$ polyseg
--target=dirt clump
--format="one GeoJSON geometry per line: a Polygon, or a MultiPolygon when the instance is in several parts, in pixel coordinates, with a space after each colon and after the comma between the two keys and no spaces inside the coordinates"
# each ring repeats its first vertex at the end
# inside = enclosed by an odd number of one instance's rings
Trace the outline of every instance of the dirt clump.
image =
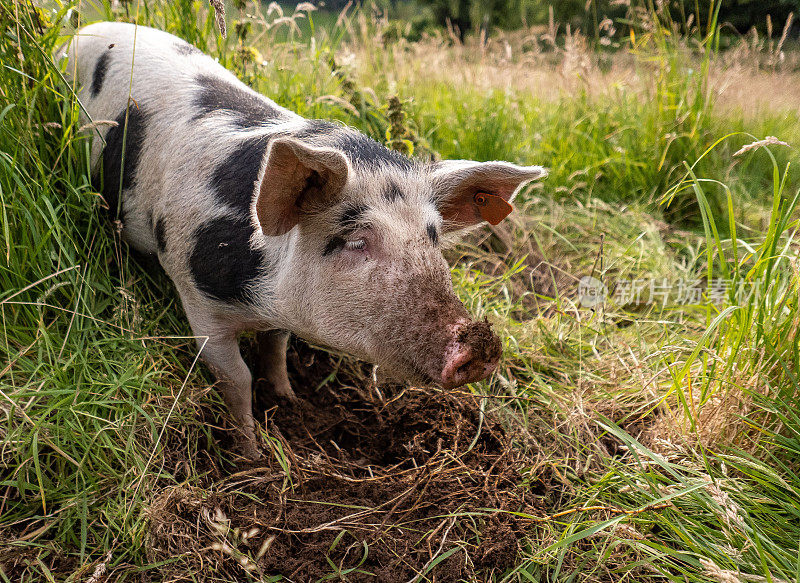
{"type": "Polygon", "coordinates": [[[182,558],[164,567],[170,577],[233,578],[283,576],[286,581],[307,582],[329,577],[334,580],[386,582],[484,580],[513,566],[529,520],[524,515],[542,515],[536,486],[526,485],[522,470],[530,465],[519,448],[512,448],[510,437],[499,420],[483,411],[479,397],[394,385],[376,385],[367,365],[341,359],[297,342],[290,351],[290,373],[299,401],[271,401],[267,387],[257,388],[258,404],[267,431],[264,459],[226,468],[216,461],[198,485],[167,488],[160,493],[150,508],[149,558],[153,561],[182,558]]]}
{"type": "Polygon", "coordinates": [[[493,333],[491,325],[488,321],[478,321],[462,328],[457,335],[457,341],[472,348],[475,354],[484,361],[489,362],[496,361],[500,357],[502,350],[500,339],[493,333]]]}

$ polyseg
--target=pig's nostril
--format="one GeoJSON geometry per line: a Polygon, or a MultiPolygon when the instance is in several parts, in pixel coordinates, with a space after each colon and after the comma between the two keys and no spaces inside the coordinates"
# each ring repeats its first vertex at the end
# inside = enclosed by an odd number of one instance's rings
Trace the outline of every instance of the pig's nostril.
{"type": "Polygon", "coordinates": [[[442,373],[441,384],[446,388],[452,388],[456,387],[485,378],[494,368],[495,363],[486,360],[476,355],[472,349],[467,347],[459,347],[446,363],[442,373]]]}
{"type": "Polygon", "coordinates": [[[494,370],[499,360],[501,352],[500,340],[492,333],[490,325],[485,322],[460,322],[453,331],[454,337],[446,349],[443,368],[441,372],[441,384],[446,388],[454,388],[472,382],[484,379],[494,370]]]}

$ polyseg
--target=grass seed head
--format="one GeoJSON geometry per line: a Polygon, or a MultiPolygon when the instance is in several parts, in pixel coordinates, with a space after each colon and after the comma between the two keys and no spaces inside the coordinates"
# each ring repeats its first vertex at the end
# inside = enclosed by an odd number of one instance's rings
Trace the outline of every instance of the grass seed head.
{"type": "Polygon", "coordinates": [[[743,583],[736,572],[720,568],[715,562],[709,559],[700,558],[700,562],[703,567],[704,573],[711,580],[718,583],[743,583]]]}
{"type": "Polygon", "coordinates": [[[790,147],[788,143],[784,142],[773,136],[768,136],[762,140],[758,140],[744,146],[732,155],[736,157],[740,156],[750,151],[759,149],[760,148],[771,145],[778,145],[790,147]]]}
{"type": "Polygon", "coordinates": [[[208,0],[213,9],[215,14],[216,23],[223,39],[227,37],[227,30],[225,18],[225,6],[223,0],[208,0]]]}

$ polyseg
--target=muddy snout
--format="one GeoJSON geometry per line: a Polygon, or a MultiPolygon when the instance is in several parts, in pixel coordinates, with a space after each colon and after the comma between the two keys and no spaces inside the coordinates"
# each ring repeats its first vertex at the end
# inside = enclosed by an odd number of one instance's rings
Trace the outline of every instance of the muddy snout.
{"type": "Polygon", "coordinates": [[[486,378],[493,372],[497,365],[501,354],[501,344],[499,339],[493,332],[489,323],[485,321],[481,322],[462,321],[454,326],[452,339],[446,348],[440,383],[445,388],[454,388],[471,382],[475,382],[486,378]]]}

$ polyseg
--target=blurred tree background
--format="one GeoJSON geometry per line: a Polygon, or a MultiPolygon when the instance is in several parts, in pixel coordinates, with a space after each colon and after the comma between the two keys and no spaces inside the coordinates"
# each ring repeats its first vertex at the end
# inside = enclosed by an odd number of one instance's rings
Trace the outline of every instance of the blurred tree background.
{"type": "MultiPolygon", "coordinates": [[[[673,21],[705,26],[713,10],[720,1],[719,22],[728,24],[727,30],[744,34],[754,27],[762,34],[768,31],[767,16],[773,22],[772,33],[779,35],[783,25],[790,13],[800,12],[800,0],[647,0],[639,2],[627,0],[561,0],[556,3],[539,0],[377,0],[377,5],[387,11],[390,17],[414,23],[416,29],[421,30],[428,26],[444,27],[449,26],[462,37],[466,34],[497,29],[512,30],[533,25],[546,25],[552,16],[554,22],[580,29],[591,36],[605,17],[616,19],[624,18],[632,8],[669,12],[673,21]]],[[[347,0],[329,0],[326,5],[329,9],[338,10],[347,5],[347,0]]]]}

